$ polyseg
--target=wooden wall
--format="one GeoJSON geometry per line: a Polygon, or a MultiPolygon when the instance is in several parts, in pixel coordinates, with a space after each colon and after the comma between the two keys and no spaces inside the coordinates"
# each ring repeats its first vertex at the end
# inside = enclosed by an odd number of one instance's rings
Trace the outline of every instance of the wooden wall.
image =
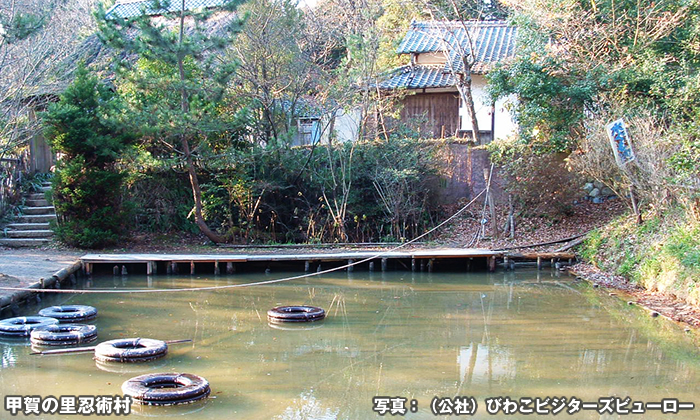
{"type": "MultiPolygon", "coordinates": [[[[40,129],[29,141],[29,149],[30,163],[29,167],[30,173],[48,173],[50,170],[56,163],[56,156],[47,142],[40,129]]],[[[36,112],[32,110],[29,116],[32,121],[36,121],[36,112]]]]}
{"type": "Polygon", "coordinates": [[[409,95],[403,99],[403,105],[400,116],[400,119],[403,124],[416,130],[424,137],[431,138],[442,138],[455,136],[459,128],[459,102],[458,95],[455,91],[454,93],[418,93],[414,95],[409,95]]]}

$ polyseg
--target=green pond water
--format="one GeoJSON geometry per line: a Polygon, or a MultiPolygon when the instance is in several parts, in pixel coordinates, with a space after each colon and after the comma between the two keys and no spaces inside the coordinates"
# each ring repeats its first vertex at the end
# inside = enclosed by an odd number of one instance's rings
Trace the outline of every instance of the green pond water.
{"type": "MultiPolygon", "coordinates": [[[[512,398],[576,397],[584,402],[596,402],[601,398],[629,396],[632,401],[657,402],[671,398],[700,405],[700,353],[693,337],[681,328],[566,276],[553,272],[519,271],[494,273],[339,273],[269,285],[204,292],[94,295],[47,295],[39,306],[23,308],[26,316],[52,304],[84,304],[98,307],[99,341],[116,338],[145,337],[164,339],[193,339],[192,343],[170,346],[168,357],[150,363],[98,365],[89,354],[34,357],[25,341],[0,340],[0,395],[121,395],[121,384],[132,376],[157,372],[187,372],[203,376],[211,383],[212,393],[208,401],[185,406],[134,408],[133,417],[210,419],[365,419],[381,417],[373,409],[375,396],[407,398],[405,414],[385,418],[435,419],[430,405],[435,397],[474,396],[479,408],[474,418],[538,418],[533,415],[487,414],[485,398],[504,396],[512,398]],[[288,329],[275,328],[267,323],[266,311],[274,306],[302,304],[324,307],[329,316],[323,321],[288,329]]],[[[291,273],[272,273],[267,275],[94,277],[90,285],[99,288],[174,288],[235,284],[278,278],[291,273]]],[[[700,419],[700,407],[671,415],[657,410],[626,417],[652,419],[700,419]]],[[[585,409],[570,417],[565,410],[557,417],[583,419],[610,419],[619,417],[585,409]]],[[[44,415],[40,418],[73,418],[77,416],[44,415]]],[[[2,410],[0,420],[12,417],[2,410]]]]}

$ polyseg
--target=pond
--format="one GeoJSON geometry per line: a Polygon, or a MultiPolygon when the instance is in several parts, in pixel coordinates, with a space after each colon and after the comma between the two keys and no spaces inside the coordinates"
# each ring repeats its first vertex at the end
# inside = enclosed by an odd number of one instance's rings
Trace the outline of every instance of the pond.
{"type": "MultiPolygon", "coordinates": [[[[172,345],[166,358],[144,364],[97,364],[89,354],[34,356],[25,341],[0,341],[0,394],[49,396],[74,395],[121,395],[121,383],[136,375],[157,372],[186,372],[201,375],[211,383],[212,395],[206,402],[174,407],[133,407],[134,416],[163,418],[178,417],[198,419],[378,419],[380,411],[393,408],[406,414],[384,417],[418,419],[436,418],[432,411],[464,409],[474,400],[479,408],[474,418],[534,418],[520,413],[513,415],[489,415],[486,399],[501,397],[534,399],[530,406],[534,411],[536,398],[551,398],[545,409],[561,408],[560,416],[579,419],[619,418],[603,410],[603,416],[590,404],[571,417],[565,413],[575,409],[575,402],[596,403],[600,410],[607,400],[631,398],[626,408],[632,411],[634,402],[652,403],[646,414],[630,418],[667,418],[653,405],[666,399],[664,408],[673,408],[672,398],[682,403],[700,403],[700,352],[690,336],[683,329],[563,274],[519,269],[513,272],[477,273],[343,272],[270,285],[202,292],[143,294],[47,295],[40,306],[25,308],[25,316],[51,304],[84,304],[98,307],[99,340],[133,337],[168,339],[193,339],[192,343],[172,345]],[[325,307],[329,316],[323,321],[283,328],[268,325],[266,313],[272,306],[304,304],[325,307]],[[454,405],[459,395],[468,404],[454,405]]],[[[291,273],[275,273],[209,277],[171,276],[94,277],[90,283],[96,288],[171,288],[237,284],[282,277],[291,273]]],[[[674,419],[698,419],[698,408],[673,414],[674,419]]],[[[46,415],[46,419],[67,417],[46,415]]]]}

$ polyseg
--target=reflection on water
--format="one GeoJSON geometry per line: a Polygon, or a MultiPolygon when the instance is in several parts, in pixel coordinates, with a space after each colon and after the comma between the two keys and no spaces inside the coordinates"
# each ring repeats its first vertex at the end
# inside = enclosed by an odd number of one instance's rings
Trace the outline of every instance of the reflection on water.
{"type": "MultiPolygon", "coordinates": [[[[162,339],[193,339],[192,343],[172,345],[166,358],[142,365],[97,366],[89,355],[30,356],[26,344],[1,342],[0,394],[5,395],[112,395],[120,393],[121,382],[139,374],[161,371],[195,373],[208,379],[213,390],[209,402],[195,407],[139,408],[139,414],[151,417],[181,416],[198,419],[363,419],[380,417],[371,410],[373,396],[398,396],[417,400],[418,410],[404,418],[431,419],[430,403],[434,397],[475,396],[485,419],[484,398],[500,396],[520,397],[574,396],[586,401],[597,401],[600,397],[629,396],[634,400],[655,401],[671,397],[698,404],[697,390],[700,386],[700,357],[694,343],[679,329],[620,302],[558,273],[520,271],[494,274],[396,273],[345,273],[265,286],[193,293],[56,296],[45,299],[43,304],[85,304],[97,307],[100,340],[129,337],[146,337],[162,339]],[[271,307],[302,304],[324,307],[327,319],[304,325],[268,324],[266,314],[271,307]]],[[[246,283],[271,276],[240,275],[211,277],[174,276],[94,278],[95,287],[134,288],[176,288],[246,283]]],[[[698,411],[675,414],[674,419],[697,418],[698,411]]],[[[576,418],[601,418],[596,412],[582,412],[576,418]]],[[[28,308],[27,316],[39,308],[28,308]]]]}
{"type": "Polygon", "coordinates": [[[503,383],[514,378],[516,369],[507,349],[494,346],[490,346],[479,343],[471,343],[469,346],[461,347],[458,356],[458,361],[460,372],[460,378],[461,384],[468,386],[474,384],[486,384],[494,381],[503,383]]]}

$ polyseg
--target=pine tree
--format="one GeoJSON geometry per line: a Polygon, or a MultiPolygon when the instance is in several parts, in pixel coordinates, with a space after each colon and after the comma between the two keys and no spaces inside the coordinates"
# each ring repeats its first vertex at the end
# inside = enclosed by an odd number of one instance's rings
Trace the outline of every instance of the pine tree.
{"type": "Polygon", "coordinates": [[[199,228],[212,242],[223,242],[224,238],[208,227],[203,214],[202,194],[199,181],[196,162],[201,152],[213,138],[224,141],[235,123],[221,113],[220,109],[227,84],[233,73],[234,65],[223,61],[221,52],[232,43],[240,23],[234,12],[240,0],[226,1],[215,9],[186,10],[185,0],[177,0],[176,4],[154,0],[147,9],[161,14],[165,19],[154,19],[147,13],[127,20],[113,15],[106,17],[104,9],[97,12],[100,37],[103,42],[121,52],[117,57],[122,58],[120,75],[133,115],[132,120],[141,128],[144,139],[157,143],[165,143],[172,154],[182,161],[188,173],[195,205],[192,213],[199,228]],[[176,9],[175,13],[166,11],[176,9]]]}

